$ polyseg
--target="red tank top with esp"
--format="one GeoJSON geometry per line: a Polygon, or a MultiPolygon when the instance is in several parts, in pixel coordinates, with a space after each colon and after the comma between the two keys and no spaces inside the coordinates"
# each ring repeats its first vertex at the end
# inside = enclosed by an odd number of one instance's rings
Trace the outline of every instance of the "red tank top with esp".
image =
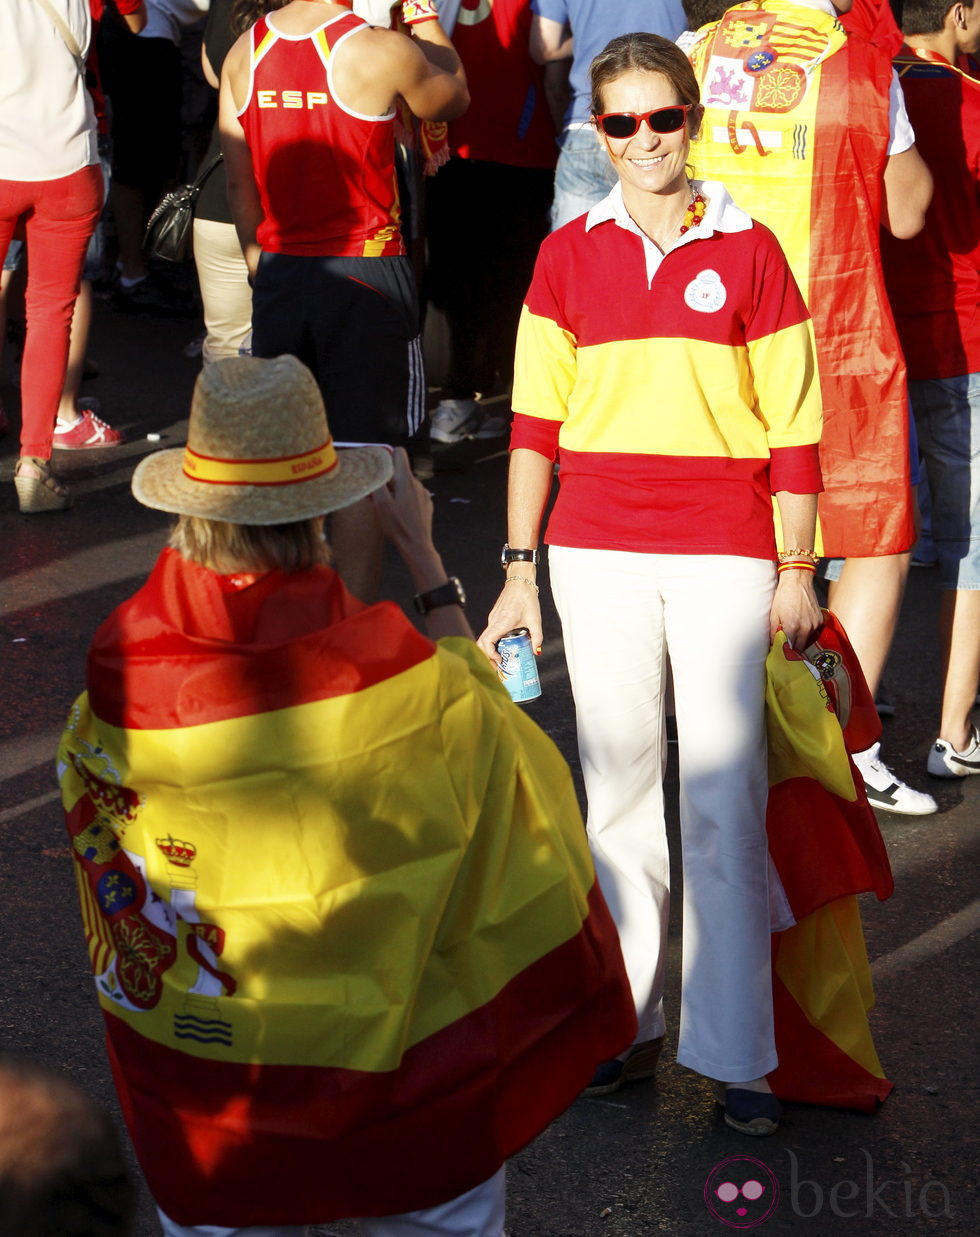
{"type": "Polygon", "coordinates": [[[300,256],[393,256],[406,252],[399,227],[400,212],[394,153],[394,114],[369,118],[349,109],[337,98],[332,83],[332,62],[342,44],[369,26],[361,19],[347,12],[304,36],[283,36],[263,17],[251,28],[251,81],[247,100],[239,116],[251,155],[264,218],[257,231],[257,241],[265,251],[300,256]]]}

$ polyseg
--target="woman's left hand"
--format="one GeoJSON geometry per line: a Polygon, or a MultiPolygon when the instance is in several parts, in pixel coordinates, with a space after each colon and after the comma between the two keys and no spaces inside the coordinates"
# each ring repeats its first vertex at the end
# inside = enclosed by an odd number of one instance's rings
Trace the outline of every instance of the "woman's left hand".
{"type": "Polygon", "coordinates": [[[770,640],[774,638],[777,631],[781,628],[791,646],[800,653],[808,646],[823,623],[823,614],[815,593],[813,572],[791,569],[779,573],[774,597],[770,613],[770,640]]]}

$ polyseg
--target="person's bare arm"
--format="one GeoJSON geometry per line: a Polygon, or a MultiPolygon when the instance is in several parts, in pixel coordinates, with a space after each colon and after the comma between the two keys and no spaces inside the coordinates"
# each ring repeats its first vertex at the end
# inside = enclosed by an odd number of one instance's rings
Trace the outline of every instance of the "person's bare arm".
{"type": "MultiPolygon", "coordinates": [[[[549,458],[529,449],[517,448],[511,454],[508,487],[508,545],[520,549],[536,549],[539,543],[540,527],[553,482],[553,464],[549,458]]],[[[515,628],[527,626],[534,650],[540,653],[543,637],[540,607],[536,582],[536,566],[527,562],[514,562],[507,567],[507,580],[516,582],[505,584],[488,618],[486,627],[477,640],[478,645],[491,660],[497,663],[501,660],[495,646],[500,638],[515,628]]]]}
{"type": "MultiPolygon", "coordinates": [[[[392,481],[371,495],[371,501],[385,537],[392,542],[408,569],[417,593],[427,592],[447,583],[448,575],[432,538],[433,498],[412,473],[406,452],[400,448],[394,452],[392,481]]],[[[449,636],[463,636],[473,640],[473,633],[462,607],[452,604],[435,608],[425,616],[426,631],[434,639],[449,636]]]]}
{"type": "MultiPolygon", "coordinates": [[[[770,639],[774,638],[776,631],[782,628],[791,646],[801,652],[807,647],[822,624],[823,617],[814,589],[814,574],[811,570],[790,568],[779,573],[770,615],[770,639]]],[[[782,490],[775,495],[779,510],[784,549],[800,549],[812,551],[814,546],[817,506],[817,494],[797,494],[782,490]]]]}
{"type": "Polygon", "coordinates": [[[470,99],[462,63],[438,21],[429,21],[410,28],[408,49],[401,49],[403,62],[398,69],[397,90],[414,114],[422,120],[449,121],[461,115],[469,105],[470,99]]]}
{"type": "Polygon", "coordinates": [[[428,21],[406,33],[371,28],[336,52],[333,81],[336,95],[345,105],[365,115],[379,116],[390,113],[399,94],[415,115],[423,120],[450,120],[462,114],[470,102],[461,62],[437,21],[428,21]]]}
{"type": "Polygon", "coordinates": [[[535,14],[532,19],[529,37],[529,50],[532,60],[538,64],[571,59],[573,52],[573,37],[562,24],[551,19],[535,14]]]}
{"type": "Polygon", "coordinates": [[[141,3],[137,9],[132,13],[122,14],[122,19],[127,28],[131,33],[136,34],[143,30],[147,22],[147,11],[144,3],[141,3]]]}
{"type": "Polygon", "coordinates": [[[926,211],[932,198],[933,186],[931,172],[913,145],[906,150],[888,157],[884,172],[884,189],[882,205],[882,223],[897,239],[909,239],[917,235],[924,227],[926,211]]]}
{"type": "Polygon", "coordinates": [[[561,23],[533,14],[529,38],[529,54],[534,62],[544,66],[544,90],[545,98],[556,132],[561,134],[569,101],[569,77],[573,47],[572,36],[566,34],[565,28],[561,23]]]}
{"type": "Polygon", "coordinates": [[[431,65],[456,77],[465,88],[466,80],[461,61],[451,41],[438,20],[430,20],[402,27],[403,32],[413,39],[431,65]]]}
{"type": "Polygon", "coordinates": [[[219,99],[219,130],[226,174],[229,202],[244,256],[251,276],[255,275],[261,251],[256,239],[257,228],[264,218],[251,157],[237,112],[245,98],[248,79],[249,39],[247,34],[240,37],[226,57],[222,70],[219,99]]]}
{"type": "Polygon", "coordinates": [[[544,65],[544,93],[546,102],[556,133],[561,133],[564,128],[564,122],[570,98],[569,76],[571,61],[550,61],[544,65]]]}
{"type": "Polygon", "coordinates": [[[210,61],[204,46],[202,43],[201,54],[201,62],[202,72],[206,81],[216,90],[220,88],[220,81],[210,61]]]}

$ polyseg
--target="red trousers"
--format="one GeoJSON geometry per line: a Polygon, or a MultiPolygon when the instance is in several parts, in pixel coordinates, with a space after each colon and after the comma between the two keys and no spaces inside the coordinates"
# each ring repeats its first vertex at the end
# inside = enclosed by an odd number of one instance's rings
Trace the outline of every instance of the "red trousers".
{"type": "Polygon", "coordinates": [[[21,381],[22,419],[21,454],[50,459],[54,426],[67,368],[71,322],[88,242],[102,210],[103,188],[101,165],[93,164],[65,177],[50,181],[0,181],[0,264],[4,258],[18,220],[24,218],[28,259],[26,298],[26,332],[21,381]]]}

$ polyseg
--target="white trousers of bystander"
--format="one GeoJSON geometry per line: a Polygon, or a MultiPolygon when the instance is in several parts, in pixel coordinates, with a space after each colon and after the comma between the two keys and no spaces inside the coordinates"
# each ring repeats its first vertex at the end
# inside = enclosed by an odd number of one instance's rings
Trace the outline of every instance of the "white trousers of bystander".
{"type": "Polygon", "coordinates": [[[203,362],[208,364],[228,356],[236,356],[249,338],[251,330],[252,297],[248,279],[248,271],[234,224],[195,218],[193,225],[193,253],[200,288],[207,334],[203,348],[203,362]]]}

